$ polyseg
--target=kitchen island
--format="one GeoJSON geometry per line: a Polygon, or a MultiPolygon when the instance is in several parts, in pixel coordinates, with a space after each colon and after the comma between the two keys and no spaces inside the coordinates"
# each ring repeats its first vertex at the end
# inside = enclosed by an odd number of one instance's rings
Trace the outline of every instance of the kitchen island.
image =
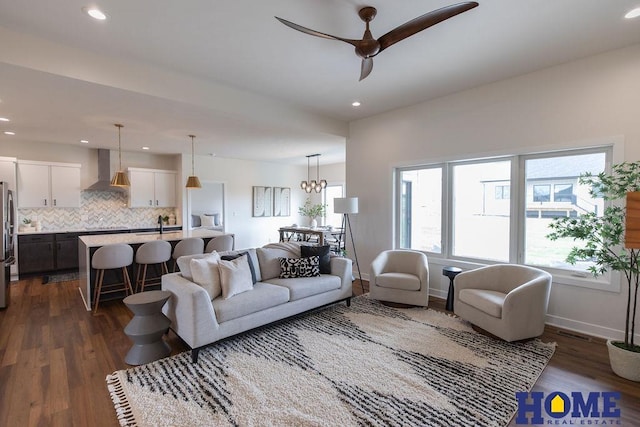
{"type": "MultiPolygon", "coordinates": [[[[79,289],[84,303],[87,310],[90,311],[92,306],[93,288],[95,281],[95,270],[91,268],[91,258],[97,249],[105,245],[122,243],[131,245],[135,250],[139,246],[147,242],[158,240],[165,240],[175,246],[180,240],[191,237],[200,237],[205,241],[205,245],[211,239],[222,235],[229,234],[233,236],[233,234],[219,231],[202,229],[191,230],[167,231],[161,234],[157,231],[149,232],[90,235],[79,236],[78,248],[79,262],[79,289]]],[[[105,274],[105,284],[111,281],[116,282],[115,273],[112,278],[105,274]]],[[[129,274],[131,278],[135,277],[132,264],[129,274]]],[[[124,297],[124,295],[119,296],[114,294],[118,298],[124,297]]]]}

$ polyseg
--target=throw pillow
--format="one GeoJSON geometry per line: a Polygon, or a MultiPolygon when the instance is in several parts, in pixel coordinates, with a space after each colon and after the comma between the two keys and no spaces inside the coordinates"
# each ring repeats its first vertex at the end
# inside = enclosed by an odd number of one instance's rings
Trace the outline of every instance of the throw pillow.
{"type": "Polygon", "coordinates": [[[200,215],[201,222],[201,226],[204,227],[213,227],[214,225],[214,218],[211,216],[204,215],[200,215]]]}
{"type": "Polygon", "coordinates": [[[313,256],[319,256],[320,260],[320,274],[331,274],[330,261],[330,245],[320,246],[312,246],[302,245],[301,248],[301,256],[305,258],[313,256]]]}
{"type": "Polygon", "coordinates": [[[254,289],[248,262],[248,257],[243,256],[230,261],[220,260],[218,264],[222,290],[222,299],[228,299],[237,294],[254,289]]]}
{"type": "Polygon", "coordinates": [[[210,257],[211,253],[206,253],[204,254],[200,254],[188,255],[182,256],[177,259],[177,264],[181,274],[183,278],[192,281],[193,279],[191,270],[190,263],[192,259],[198,259],[210,257]]]}
{"type": "Polygon", "coordinates": [[[239,253],[223,255],[220,258],[223,260],[230,261],[243,256],[246,256],[251,273],[252,279],[252,284],[255,284],[257,282],[257,278],[254,265],[252,260],[248,253],[249,252],[237,252],[239,253]]]}
{"type": "Polygon", "coordinates": [[[212,300],[221,294],[222,290],[220,280],[219,265],[220,257],[215,251],[211,255],[205,258],[191,259],[190,264],[194,282],[204,288],[207,292],[212,300]]]}
{"type": "Polygon", "coordinates": [[[279,258],[281,269],[280,278],[316,277],[320,275],[319,258],[317,255],[305,258],[279,258]]]}
{"type": "Polygon", "coordinates": [[[262,277],[262,281],[266,281],[273,278],[277,278],[280,276],[281,268],[279,260],[280,257],[291,257],[291,252],[286,250],[273,248],[259,248],[256,250],[262,277]]]}

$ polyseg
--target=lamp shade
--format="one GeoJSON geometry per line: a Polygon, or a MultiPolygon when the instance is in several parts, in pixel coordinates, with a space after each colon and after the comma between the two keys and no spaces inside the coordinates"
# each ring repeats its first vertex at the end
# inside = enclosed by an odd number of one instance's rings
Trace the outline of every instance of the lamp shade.
{"type": "Polygon", "coordinates": [[[626,208],[625,231],[625,248],[634,249],[640,248],[640,192],[628,192],[626,199],[626,208]]]}
{"type": "Polygon", "coordinates": [[[126,173],[122,171],[117,171],[113,178],[112,179],[110,184],[111,186],[122,187],[128,187],[130,186],[130,182],[128,178],[126,173]]]}
{"type": "Polygon", "coordinates": [[[358,197],[349,197],[347,198],[334,198],[334,213],[347,214],[358,214],[358,197]]]}
{"type": "Polygon", "coordinates": [[[193,175],[188,177],[186,185],[186,188],[201,188],[201,184],[199,179],[197,176],[193,176],[193,175]]]}

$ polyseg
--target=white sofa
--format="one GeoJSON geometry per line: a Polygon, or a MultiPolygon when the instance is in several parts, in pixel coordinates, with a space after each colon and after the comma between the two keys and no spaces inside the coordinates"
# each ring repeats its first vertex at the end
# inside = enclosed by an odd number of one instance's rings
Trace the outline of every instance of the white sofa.
{"type": "Polygon", "coordinates": [[[192,350],[192,361],[196,363],[199,350],[203,347],[239,333],[319,307],[344,300],[349,306],[352,295],[352,264],[350,260],[342,257],[332,257],[330,261],[330,274],[322,274],[317,277],[287,278],[279,278],[280,270],[279,257],[292,258],[300,258],[300,245],[293,243],[269,244],[262,248],[235,251],[231,253],[247,252],[254,266],[257,281],[251,290],[235,295],[228,299],[217,297],[212,300],[206,290],[194,282],[187,267],[189,258],[208,256],[209,254],[190,256],[178,261],[182,272],[162,275],[162,289],[172,292],[172,296],[163,307],[163,312],[171,321],[171,328],[192,350]]]}

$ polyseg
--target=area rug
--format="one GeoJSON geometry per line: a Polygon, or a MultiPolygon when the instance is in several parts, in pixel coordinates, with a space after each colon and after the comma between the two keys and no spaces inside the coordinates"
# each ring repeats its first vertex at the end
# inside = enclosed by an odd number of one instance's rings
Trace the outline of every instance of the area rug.
{"type": "Polygon", "coordinates": [[[71,272],[69,273],[65,273],[49,275],[42,276],[42,284],[50,284],[69,281],[78,280],[79,278],[79,272],[71,272]]]}
{"type": "Polygon", "coordinates": [[[506,426],[517,408],[516,391],[529,391],[555,351],[555,343],[546,344],[536,340],[520,343],[506,343],[477,333],[466,322],[444,313],[422,308],[399,309],[385,306],[364,296],[353,299],[351,308],[342,303],[237,336],[201,350],[197,364],[191,363],[188,352],[130,369],[117,371],[107,377],[107,385],[122,426],[359,426],[506,426]]]}

